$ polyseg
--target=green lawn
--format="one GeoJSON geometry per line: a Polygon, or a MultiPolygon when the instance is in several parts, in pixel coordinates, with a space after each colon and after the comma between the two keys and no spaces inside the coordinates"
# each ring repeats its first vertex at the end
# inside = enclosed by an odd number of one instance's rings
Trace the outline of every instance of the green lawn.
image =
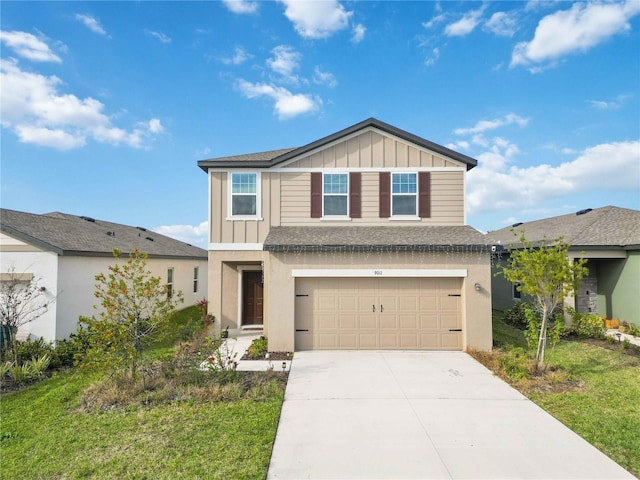
{"type": "Polygon", "coordinates": [[[243,399],[215,402],[195,399],[146,407],[133,407],[88,413],[79,412],[81,392],[96,379],[71,369],[18,392],[3,395],[1,399],[0,449],[0,477],[8,479],[56,479],[60,478],[133,479],[263,479],[266,475],[283,399],[283,388],[263,389],[261,395],[243,399]]]}
{"type": "MultiPolygon", "coordinates": [[[[636,476],[640,475],[640,359],[617,350],[612,350],[581,341],[561,341],[554,349],[548,351],[549,364],[564,370],[572,380],[580,382],[580,388],[555,393],[521,386],[524,393],[535,402],[636,476]]],[[[524,337],[520,331],[504,324],[499,315],[494,315],[494,337],[503,348],[507,345],[524,346],[524,337]]],[[[518,388],[519,384],[514,382],[514,387],[518,388]]]]}

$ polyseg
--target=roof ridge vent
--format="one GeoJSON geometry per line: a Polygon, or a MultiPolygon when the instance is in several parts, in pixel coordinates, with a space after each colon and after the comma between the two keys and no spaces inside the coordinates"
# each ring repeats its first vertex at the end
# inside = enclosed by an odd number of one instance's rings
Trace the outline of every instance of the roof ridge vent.
{"type": "Polygon", "coordinates": [[[151,237],[147,236],[146,239],[146,240],[153,241],[155,240],[151,237]]]}
{"type": "Polygon", "coordinates": [[[137,226],[135,228],[142,231],[147,231],[147,229],[143,227],[137,226]]]}
{"type": "Polygon", "coordinates": [[[580,210],[576,212],[576,215],[583,215],[592,211],[594,209],[590,208],[585,209],[581,210],[580,210]]]}
{"type": "Polygon", "coordinates": [[[86,221],[94,223],[97,221],[94,218],[86,216],[80,216],[80,218],[86,221]]]}
{"type": "Polygon", "coordinates": [[[524,224],[522,223],[524,222],[516,222],[518,223],[514,223],[511,227],[513,228],[517,227],[524,224]]]}
{"type": "Polygon", "coordinates": [[[106,235],[113,237],[115,237],[115,232],[113,231],[108,231],[107,230],[106,235]]]}

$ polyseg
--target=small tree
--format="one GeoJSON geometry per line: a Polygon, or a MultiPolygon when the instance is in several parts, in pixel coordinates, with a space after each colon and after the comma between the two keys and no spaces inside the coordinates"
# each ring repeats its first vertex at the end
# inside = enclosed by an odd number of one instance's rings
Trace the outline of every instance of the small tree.
{"type": "MultiPolygon", "coordinates": [[[[101,273],[96,276],[96,290],[94,294],[100,301],[100,306],[93,306],[101,311],[97,317],[81,317],[80,322],[88,327],[89,348],[82,358],[82,364],[93,367],[129,368],[134,377],[141,361],[144,349],[159,339],[166,330],[169,317],[175,310],[176,303],[182,302],[182,292],[175,292],[170,297],[167,283],[162,282],[160,277],[153,277],[146,267],[147,255],[135,250],[125,263],[109,266],[107,275],[101,273]]],[[[120,250],[114,250],[114,256],[119,259],[121,255],[120,250]]]]}
{"type": "Polygon", "coordinates": [[[45,296],[45,289],[39,285],[40,279],[28,275],[15,272],[15,267],[13,266],[7,270],[7,278],[0,283],[0,311],[3,342],[2,349],[3,354],[10,349],[12,353],[13,361],[17,363],[16,334],[20,327],[35,320],[47,312],[54,299],[50,299],[45,296]]]}
{"type": "Polygon", "coordinates": [[[540,316],[541,320],[535,359],[540,370],[544,371],[544,360],[548,326],[550,317],[557,308],[562,305],[564,298],[575,291],[582,278],[587,274],[588,269],[584,266],[587,260],[583,258],[573,261],[568,257],[569,245],[559,238],[549,245],[545,238],[539,245],[535,246],[527,242],[523,232],[520,238],[522,248],[511,250],[508,266],[502,267],[505,278],[511,282],[519,284],[517,289],[533,298],[533,307],[540,316]]]}

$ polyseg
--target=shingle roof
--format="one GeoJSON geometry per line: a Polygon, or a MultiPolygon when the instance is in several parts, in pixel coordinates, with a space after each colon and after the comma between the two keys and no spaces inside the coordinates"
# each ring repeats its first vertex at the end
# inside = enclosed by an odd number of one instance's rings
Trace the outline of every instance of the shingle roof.
{"type": "Polygon", "coordinates": [[[611,206],[588,210],[583,210],[581,214],[573,213],[524,223],[511,227],[507,227],[487,234],[488,241],[505,245],[516,244],[521,231],[525,232],[526,239],[530,242],[538,242],[544,239],[552,241],[562,236],[564,241],[574,248],[583,247],[631,247],[640,248],[640,211],[611,206]],[[514,235],[511,229],[519,235],[514,235]]]}
{"type": "Polygon", "coordinates": [[[483,251],[488,249],[484,235],[469,226],[422,226],[410,227],[364,226],[336,227],[320,226],[318,227],[273,227],[263,243],[264,250],[276,252],[287,251],[333,251],[345,249],[359,251],[397,251],[458,250],[461,246],[466,250],[483,251]]]}
{"type": "Polygon", "coordinates": [[[26,242],[62,255],[105,256],[111,256],[114,248],[127,253],[137,249],[155,258],[182,258],[207,259],[207,252],[202,249],[140,227],[134,227],[95,219],[85,218],[57,212],[41,215],[5,209],[0,209],[0,231],[26,242]]]}
{"type": "Polygon", "coordinates": [[[383,122],[374,118],[370,118],[301,147],[278,150],[226,157],[214,158],[199,161],[198,166],[206,172],[211,168],[245,167],[250,168],[269,168],[306,153],[369,127],[374,127],[380,130],[458,161],[466,165],[468,170],[477,165],[477,160],[465,155],[383,122]]]}

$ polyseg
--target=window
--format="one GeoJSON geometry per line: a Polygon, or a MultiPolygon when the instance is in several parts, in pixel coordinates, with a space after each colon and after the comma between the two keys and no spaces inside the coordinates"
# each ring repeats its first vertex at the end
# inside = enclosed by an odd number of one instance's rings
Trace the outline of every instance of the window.
{"type": "Polygon", "coordinates": [[[198,281],[199,267],[195,266],[197,267],[194,267],[193,281],[193,293],[197,293],[198,291],[198,281]]]}
{"type": "Polygon", "coordinates": [[[255,173],[231,173],[230,204],[230,217],[257,217],[259,214],[259,174],[255,173]]]}
{"type": "Polygon", "coordinates": [[[392,216],[417,216],[417,173],[392,173],[392,189],[391,210],[392,216]]]}
{"type": "Polygon", "coordinates": [[[168,268],[167,273],[167,296],[168,298],[172,298],[173,292],[173,277],[174,269],[172,268],[168,268]]]}
{"type": "Polygon", "coordinates": [[[324,174],[323,179],[323,216],[348,216],[348,195],[349,191],[348,180],[348,174],[345,173],[341,174],[324,174]]]}
{"type": "Polygon", "coordinates": [[[513,299],[516,300],[520,300],[522,297],[522,292],[519,290],[520,284],[521,286],[520,282],[519,282],[512,284],[513,286],[513,299]]]}

